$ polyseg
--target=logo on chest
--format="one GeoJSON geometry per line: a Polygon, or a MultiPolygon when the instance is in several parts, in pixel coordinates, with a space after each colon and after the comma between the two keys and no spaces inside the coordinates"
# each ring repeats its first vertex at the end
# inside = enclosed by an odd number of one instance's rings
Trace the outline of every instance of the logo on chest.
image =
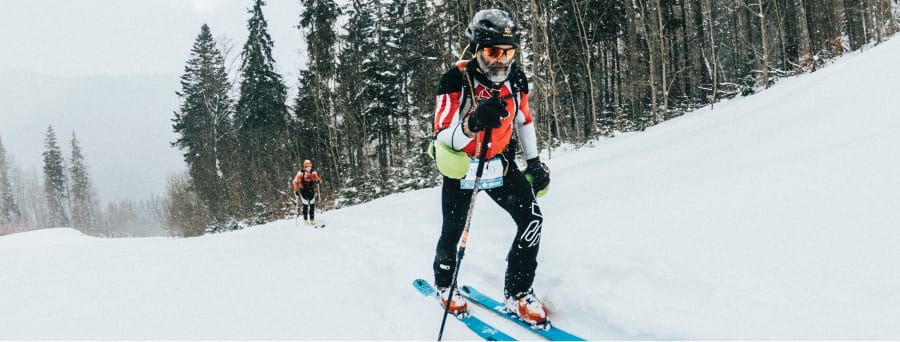
{"type": "Polygon", "coordinates": [[[475,95],[475,96],[479,101],[488,99],[492,96],[491,92],[487,87],[481,86],[479,85],[476,90],[475,95]]]}

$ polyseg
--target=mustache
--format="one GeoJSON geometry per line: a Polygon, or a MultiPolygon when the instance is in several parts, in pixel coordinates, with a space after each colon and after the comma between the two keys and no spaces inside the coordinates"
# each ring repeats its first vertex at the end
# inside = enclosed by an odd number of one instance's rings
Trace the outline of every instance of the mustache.
{"type": "Polygon", "coordinates": [[[489,69],[490,68],[509,68],[511,64],[512,63],[503,63],[498,61],[487,65],[489,69]]]}

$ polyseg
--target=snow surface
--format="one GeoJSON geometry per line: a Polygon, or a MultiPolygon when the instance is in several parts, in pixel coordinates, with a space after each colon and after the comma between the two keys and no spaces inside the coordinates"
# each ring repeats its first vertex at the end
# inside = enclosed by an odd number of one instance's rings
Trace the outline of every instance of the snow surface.
{"type": "MultiPolygon", "coordinates": [[[[900,94],[900,38],[851,55],[817,72],[784,81],[757,95],[721,103],[638,133],[622,135],[576,151],[554,152],[552,190],[540,201],[545,219],[535,292],[546,301],[555,324],[588,339],[900,339],[900,232],[900,94]]],[[[410,284],[416,277],[430,280],[433,251],[440,228],[439,188],[400,194],[317,216],[328,226],[317,230],[285,220],[236,232],[193,238],[99,239],[62,228],[0,236],[0,339],[303,340],[431,340],[437,336],[441,313],[434,301],[418,294],[410,284]]],[[[460,280],[496,297],[501,294],[506,253],[514,232],[512,220],[485,196],[478,197],[460,280]]],[[[519,339],[538,337],[482,311],[475,312],[519,339]]],[[[467,341],[477,337],[451,318],[444,338],[467,341]]]]}

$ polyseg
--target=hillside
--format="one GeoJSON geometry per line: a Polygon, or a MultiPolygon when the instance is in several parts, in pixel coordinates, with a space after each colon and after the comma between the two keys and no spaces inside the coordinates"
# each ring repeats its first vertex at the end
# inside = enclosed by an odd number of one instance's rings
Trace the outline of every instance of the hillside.
{"type": "MultiPolygon", "coordinates": [[[[894,39],[864,52],[852,54],[817,72],[786,80],[759,94],[705,108],[638,133],[626,134],[579,150],[554,152],[551,192],[540,201],[545,218],[535,291],[546,301],[555,324],[587,339],[899,339],[900,273],[895,264],[900,258],[900,133],[900,82],[900,40],[894,39]]],[[[0,236],[0,322],[0,339],[429,340],[436,338],[441,313],[434,302],[419,295],[409,284],[419,276],[431,280],[431,262],[440,224],[439,188],[394,195],[366,204],[320,214],[327,228],[316,230],[285,220],[236,232],[193,238],[98,239],[63,228],[0,236]]],[[[504,259],[514,231],[512,220],[484,195],[478,199],[460,280],[494,296],[502,294],[504,259]]],[[[445,339],[470,340],[476,337],[456,321],[450,321],[445,339]]],[[[526,331],[491,320],[516,338],[537,339],[526,331]]]]}

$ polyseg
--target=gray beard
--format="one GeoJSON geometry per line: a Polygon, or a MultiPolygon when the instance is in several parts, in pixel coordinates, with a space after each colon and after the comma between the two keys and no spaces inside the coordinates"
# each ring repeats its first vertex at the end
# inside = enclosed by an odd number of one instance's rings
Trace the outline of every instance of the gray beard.
{"type": "Polygon", "coordinates": [[[480,68],[483,72],[486,77],[492,82],[497,83],[502,83],[506,81],[509,75],[509,71],[511,67],[515,60],[510,60],[505,71],[496,71],[484,62],[480,55],[477,58],[478,63],[480,68]]]}

